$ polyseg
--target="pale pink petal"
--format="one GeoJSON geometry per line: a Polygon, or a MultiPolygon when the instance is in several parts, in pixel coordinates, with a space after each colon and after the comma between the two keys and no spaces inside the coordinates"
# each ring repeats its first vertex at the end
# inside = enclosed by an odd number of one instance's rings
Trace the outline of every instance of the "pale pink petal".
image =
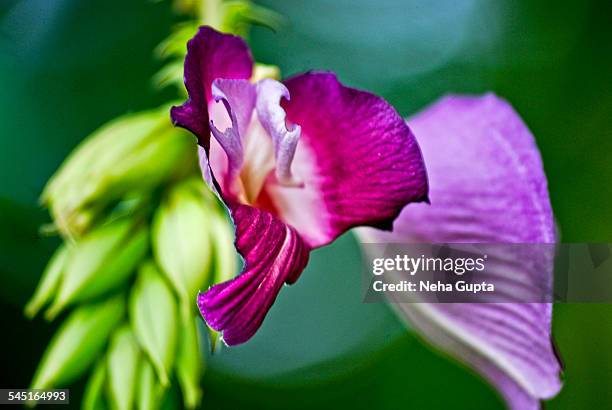
{"type": "Polygon", "coordinates": [[[290,100],[289,92],[283,84],[277,81],[270,79],[263,79],[257,85],[257,103],[256,107],[259,120],[263,127],[272,138],[276,163],[276,170],[275,174],[277,182],[283,185],[294,186],[301,186],[300,180],[295,179],[291,172],[291,166],[300,135],[301,130],[299,125],[292,125],[288,128],[286,122],[286,114],[280,105],[281,99],[290,100]]]}

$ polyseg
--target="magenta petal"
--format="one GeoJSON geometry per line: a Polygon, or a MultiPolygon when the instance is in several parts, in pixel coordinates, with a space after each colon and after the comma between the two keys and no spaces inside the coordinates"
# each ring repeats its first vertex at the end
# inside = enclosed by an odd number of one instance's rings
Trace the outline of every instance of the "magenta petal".
{"type": "Polygon", "coordinates": [[[238,205],[231,211],[236,227],[236,246],[245,263],[242,273],[234,279],[214,286],[198,296],[198,305],[203,316],[209,326],[223,334],[223,340],[229,345],[237,345],[250,339],[258,329],[284,283],[292,284],[297,279],[308,261],[309,248],[295,231],[268,213],[246,205],[238,205]]]}
{"type": "MultiPolygon", "coordinates": [[[[408,121],[419,141],[428,169],[431,206],[416,205],[405,210],[395,222],[393,234],[367,229],[358,232],[366,241],[386,242],[485,243],[553,243],[555,239],[553,217],[547,190],[547,183],[537,146],[530,132],[510,105],[493,94],[482,97],[445,97],[408,121]]],[[[561,389],[559,361],[555,355],[551,340],[552,304],[546,303],[435,304],[397,304],[402,317],[406,318],[431,342],[476,369],[495,386],[513,410],[539,408],[539,400],[553,397],[561,389]]],[[[553,272],[552,254],[537,258],[537,249],[533,255],[514,259],[524,264],[511,272],[495,272],[507,277],[509,283],[520,284],[535,294],[549,287],[553,272]]]]}
{"type": "Polygon", "coordinates": [[[248,47],[240,37],[220,33],[209,27],[203,25],[194,37],[187,43],[187,54],[185,60],[184,82],[189,95],[189,100],[180,106],[171,108],[171,117],[174,123],[193,132],[198,138],[199,144],[208,149],[210,136],[208,106],[212,99],[212,81],[218,78],[231,79],[249,79],[252,73],[253,61],[248,47]]]}
{"type": "Polygon", "coordinates": [[[427,200],[427,177],[420,151],[413,134],[398,113],[383,99],[372,94],[343,86],[332,73],[307,73],[290,79],[285,82],[291,96],[291,101],[283,101],[288,121],[301,127],[301,134],[293,164],[293,171],[303,182],[304,188],[289,188],[271,184],[268,188],[269,196],[281,218],[296,229],[312,247],[317,247],[328,243],[353,226],[367,225],[389,230],[394,219],[407,203],[427,200]]]}

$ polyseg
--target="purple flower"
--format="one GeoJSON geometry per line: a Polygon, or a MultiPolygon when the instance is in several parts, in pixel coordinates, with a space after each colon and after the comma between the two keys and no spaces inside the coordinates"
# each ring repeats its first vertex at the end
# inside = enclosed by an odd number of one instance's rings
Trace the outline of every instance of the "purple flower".
{"type": "MultiPolygon", "coordinates": [[[[427,166],[430,185],[430,207],[419,204],[406,208],[395,221],[393,233],[386,233],[363,227],[357,232],[364,242],[467,243],[494,243],[548,244],[556,242],[554,222],[541,160],[533,136],[509,104],[494,95],[480,97],[448,96],[407,121],[418,139],[427,166]]],[[[511,409],[538,409],[540,399],[552,398],[561,389],[560,366],[551,341],[551,325],[552,307],[551,303],[506,303],[452,304],[405,303],[395,305],[399,313],[429,341],[475,369],[497,388],[511,409]]],[[[530,294],[533,299],[518,298],[522,302],[547,300],[543,292],[551,286],[554,259],[535,244],[532,250],[525,246],[518,247],[520,255],[512,255],[512,269],[496,269],[490,273],[496,275],[496,282],[505,284],[496,301],[514,302],[519,294],[530,294]]],[[[489,255],[489,262],[503,267],[504,255],[489,255]]]]}
{"type": "Polygon", "coordinates": [[[282,83],[268,78],[251,84],[253,63],[249,50],[240,38],[219,33],[208,27],[203,27],[189,43],[185,66],[185,83],[190,99],[180,107],[173,107],[171,117],[176,124],[192,131],[198,138],[201,149],[201,165],[206,180],[228,207],[236,228],[236,248],[244,259],[243,272],[234,279],[214,286],[198,296],[198,305],[209,326],[222,332],[225,343],[235,345],[247,341],[259,328],[282,286],[296,281],[306,265],[311,250],[327,244],[354,226],[371,226],[389,230],[394,220],[409,202],[427,201],[427,178],[420,150],[410,129],[390,105],[376,95],[343,86],[332,73],[310,72],[293,77],[282,83]]]}

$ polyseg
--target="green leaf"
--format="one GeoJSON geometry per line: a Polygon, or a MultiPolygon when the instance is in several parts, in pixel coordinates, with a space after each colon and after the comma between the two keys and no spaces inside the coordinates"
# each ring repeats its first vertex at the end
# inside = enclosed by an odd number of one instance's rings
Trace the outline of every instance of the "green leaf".
{"type": "Polygon", "coordinates": [[[120,410],[131,410],[133,406],[137,384],[136,381],[137,372],[141,358],[141,353],[139,347],[129,326],[126,324],[119,329],[114,333],[110,344],[107,358],[108,390],[112,409],[120,410]]]}
{"type": "Polygon", "coordinates": [[[129,306],[130,322],[135,335],[140,345],[151,361],[155,369],[162,386],[167,386],[169,382],[169,373],[175,357],[177,330],[177,309],[175,297],[167,283],[152,262],[146,262],[141,267],[130,297],[129,306]]]}
{"type": "Polygon", "coordinates": [[[64,386],[75,380],[84,373],[101,353],[111,332],[124,316],[125,310],[124,295],[118,295],[104,301],[81,307],[74,311],[61,326],[49,344],[39,365],[30,387],[34,389],[43,389],[64,386]]]}

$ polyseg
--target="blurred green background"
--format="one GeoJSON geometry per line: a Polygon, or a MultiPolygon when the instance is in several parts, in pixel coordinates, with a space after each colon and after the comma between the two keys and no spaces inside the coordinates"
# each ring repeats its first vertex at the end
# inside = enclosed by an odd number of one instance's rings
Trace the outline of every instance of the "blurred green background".
{"type": "MultiPolygon", "coordinates": [[[[259,2],[285,15],[288,22],[276,33],[261,27],[252,31],[251,43],[256,60],[281,66],[284,76],[310,69],[334,69],[344,83],[378,92],[407,117],[447,92],[479,93],[492,90],[511,101],[534,133],[541,149],[563,242],[612,242],[612,160],[612,32],[610,0],[586,1],[321,0],[301,1],[268,0],[259,2]]],[[[0,9],[0,269],[1,387],[26,387],[55,326],[40,320],[26,321],[21,312],[58,240],[39,237],[38,228],[49,219],[36,200],[46,180],[80,139],[118,114],[153,107],[176,96],[173,90],[155,92],[149,78],[161,65],[150,54],[180,18],[173,14],[169,3],[143,0],[1,0],[0,9]]],[[[221,409],[399,409],[481,409],[504,408],[499,398],[476,375],[421,344],[416,335],[406,331],[386,305],[360,303],[359,252],[352,235],[346,235],[331,247],[316,251],[297,285],[283,291],[260,332],[248,344],[214,354],[206,367],[204,408],[221,409]]],[[[553,331],[565,366],[565,389],[546,406],[552,409],[612,408],[612,305],[556,305],[553,331]]],[[[71,407],[78,407],[82,385],[74,386],[71,407]]]]}

